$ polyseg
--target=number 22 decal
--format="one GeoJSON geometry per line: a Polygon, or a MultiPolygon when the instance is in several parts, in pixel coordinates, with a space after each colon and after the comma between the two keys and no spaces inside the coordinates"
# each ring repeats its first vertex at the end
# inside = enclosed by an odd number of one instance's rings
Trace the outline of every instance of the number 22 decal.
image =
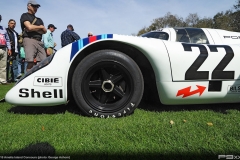
{"type": "MultiPolygon", "coordinates": [[[[190,47],[198,47],[200,51],[200,53],[196,60],[193,63],[188,69],[185,74],[185,80],[207,79],[209,79],[209,71],[197,71],[207,58],[208,57],[208,53],[207,49],[204,45],[196,44],[182,43],[185,52],[186,51],[192,51],[192,48],[190,47]]],[[[233,58],[234,57],[234,53],[231,47],[227,45],[207,45],[209,48],[211,52],[218,52],[217,48],[224,48],[226,52],[226,54],[220,62],[213,71],[211,77],[211,79],[234,79],[234,76],[235,72],[233,71],[223,71],[233,58]]]]}

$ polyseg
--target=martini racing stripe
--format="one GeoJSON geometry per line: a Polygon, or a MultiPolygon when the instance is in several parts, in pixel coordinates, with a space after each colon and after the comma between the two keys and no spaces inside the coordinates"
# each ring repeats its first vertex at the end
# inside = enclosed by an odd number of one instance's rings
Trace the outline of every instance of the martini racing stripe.
{"type": "Polygon", "coordinates": [[[108,39],[113,38],[113,34],[101,34],[103,35],[98,35],[89,37],[87,38],[81,39],[77,41],[72,43],[72,48],[70,57],[70,61],[71,61],[73,57],[74,57],[77,52],[85,46],[89,44],[98,40],[104,39],[108,39]]]}

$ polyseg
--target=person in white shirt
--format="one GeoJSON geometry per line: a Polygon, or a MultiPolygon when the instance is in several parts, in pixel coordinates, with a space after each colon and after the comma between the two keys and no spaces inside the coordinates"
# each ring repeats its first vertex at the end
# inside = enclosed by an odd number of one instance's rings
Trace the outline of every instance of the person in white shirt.
{"type": "MultiPolygon", "coordinates": [[[[0,25],[0,84],[7,84],[6,73],[7,56],[7,55],[11,56],[11,47],[9,38],[7,32],[4,27],[0,25]]],[[[2,19],[2,18],[1,14],[0,17],[0,23],[2,19]]]]}

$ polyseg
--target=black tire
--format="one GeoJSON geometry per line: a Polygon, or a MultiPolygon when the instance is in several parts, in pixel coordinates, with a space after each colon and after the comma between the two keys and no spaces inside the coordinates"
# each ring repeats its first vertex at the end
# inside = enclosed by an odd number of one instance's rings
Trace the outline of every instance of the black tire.
{"type": "Polygon", "coordinates": [[[84,58],[78,65],[75,70],[73,75],[72,86],[72,91],[74,99],[77,105],[80,109],[85,115],[103,118],[114,117],[120,117],[128,115],[132,113],[140,103],[143,94],[144,86],[143,77],[141,72],[138,66],[130,57],[125,54],[118,51],[112,50],[101,50],[93,53],[84,58]]]}

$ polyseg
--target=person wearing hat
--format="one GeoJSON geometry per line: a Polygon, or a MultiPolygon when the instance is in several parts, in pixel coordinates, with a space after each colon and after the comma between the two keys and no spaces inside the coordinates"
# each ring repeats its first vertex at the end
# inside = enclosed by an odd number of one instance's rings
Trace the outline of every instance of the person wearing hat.
{"type": "Polygon", "coordinates": [[[61,37],[61,43],[62,47],[63,47],[71,43],[80,39],[80,37],[76,32],[75,34],[74,29],[72,25],[70,24],[68,25],[66,30],[62,32],[61,37]]]}
{"type": "Polygon", "coordinates": [[[41,18],[35,16],[35,15],[37,11],[40,6],[41,5],[35,1],[37,0],[29,0],[27,4],[27,6],[28,12],[22,14],[20,19],[22,32],[24,33],[22,37],[23,37],[23,44],[25,52],[25,59],[28,63],[27,67],[27,71],[29,71],[36,63],[41,61],[45,59],[46,57],[46,53],[44,49],[44,45],[42,41],[42,35],[46,33],[47,31],[41,18]]]}
{"type": "Polygon", "coordinates": [[[53,50],[56,45],[56,43],[54,43],[53,36],[53,34],[52,33],[56,30],[54,29],[58,29],[52,24],[49,24],[48,26],[47,33],[43,35],[43,39],[44,47],[46,51],[47,56],[50,56],[53,52],[53,50]]]}
{"type": "MultiPolygon", "coordinates": [[[[11,47],[9,37],[6,30],[3,26],[0,25],[0,84],[7,84],[7,79],[6,75],[7,77],[6,71],[7,59],[7,55],[11,56],[12,52],[11,54],[11,47]]],[[[2,18],[1,14],[0,17],[0,23],[2,19],[2,18]]]]}

